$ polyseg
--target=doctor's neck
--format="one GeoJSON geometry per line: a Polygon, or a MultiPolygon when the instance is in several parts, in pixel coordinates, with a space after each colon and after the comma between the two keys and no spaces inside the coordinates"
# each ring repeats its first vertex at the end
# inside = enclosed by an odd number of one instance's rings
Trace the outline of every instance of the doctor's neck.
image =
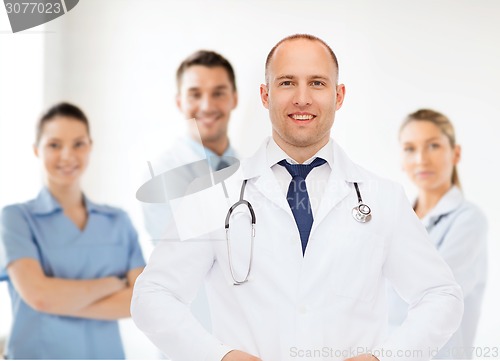
{"type": "Polygon", "coordinates": [[[451,189],[452,185],[450,184],[445,186],[434,189],[419,189],[418,197],[414,207],[414,210],[418,217],[421,219],[427,215],[439,202],[444,195],[451,189]]]}
{"type": "Polygon", "coordinates": [[[47,183],[47,187],[52,195],[59,203],[63,209],[65,209],[77,207],[81,207],[83,204],[83,196],[82,191],[79,184],[73,184],[65,186],[55,184],[49,181],[47,183]]]}
{"type": "Polygon", "coordinates": [[[304,163],[306,161],[311,158],[318,153],[320,149],[324,147],[329,141],[330,137],[329,132],[315,142],[305,141],[287,141],[282,137],[274,130],[272,134],[273,139],[280,148],[291,158],[300,164],[304,163]]]}
{"type": "Polygon", "coordinates": [[[227,136],[223,137],[217,139],[212,141],[207,139],[201,140],[195,136],[191,136],[192,139],[197,142],[201,144],[203,147],[208,149],[214,153],[218,156],[222,156],[229,146],[229,139],[227,136]]]}

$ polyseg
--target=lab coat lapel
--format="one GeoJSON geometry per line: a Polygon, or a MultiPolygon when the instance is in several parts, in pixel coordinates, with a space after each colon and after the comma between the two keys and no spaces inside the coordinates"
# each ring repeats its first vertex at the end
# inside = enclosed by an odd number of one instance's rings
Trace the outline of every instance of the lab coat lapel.
{"type": "Polygon", "coordinates": [[[249,180],[256,179],[253,183],[257,191],[261,193],[264,197],[280,208],[284,210],[292,217],[293,217],[289,206],[286,200],[286,197],[283,193],[271,169],[268,165],[266,151],[269,137],[261,146],[257,152],[251,157],[242,162],[242,168],[243,178],[249,180]]]}
{"type": "Polygon", "coordinates": [[[314,231],[330,212],[352,192],[354,188],[350,184],[356,181],[360,183],[366,180],[366,177],[356,164],[351,161],[339,145],[334,140],[334,153],[332,170],[317,213],[312,225],[311,235],[314,231]]]}

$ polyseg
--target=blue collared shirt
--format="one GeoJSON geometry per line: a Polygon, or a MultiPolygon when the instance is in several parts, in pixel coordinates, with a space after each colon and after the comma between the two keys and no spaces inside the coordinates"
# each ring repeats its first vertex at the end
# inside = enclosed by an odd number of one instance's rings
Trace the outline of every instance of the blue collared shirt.
{"type": "MultiPolygon", "coordinates": [[[[111,276],[124,277],[131,269],[145,266],[136,231],[126,213],[119,209],[93,203],[88,198],[84,198],[88,216],[87,224],[82,232],[64,213],[61,206],[45,187],[34,200],[4,207],[1,217],[0,268],[4,275],[6,267],[16,259],[31,258],[40,262],[46,276],[68,279],[93,279],[111,276]]],[[[10,359],[121,359],[125,358],[117,322],[61,316],[38,312],[26,304],[9,280],[9,291],[12,302],[13,322],[6,347],[5,356],[10,359]]]]}

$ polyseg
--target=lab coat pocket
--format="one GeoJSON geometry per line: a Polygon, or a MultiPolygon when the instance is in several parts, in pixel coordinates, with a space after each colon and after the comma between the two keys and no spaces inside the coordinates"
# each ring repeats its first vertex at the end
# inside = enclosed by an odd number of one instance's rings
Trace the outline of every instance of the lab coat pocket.
{"type": "Polygon", "coordinates": [[[334,252],[331,276],[331,285],[333,293],[339,296],[353,298],[360,301],[369,302],[375,297],[378,286],[381,279],[384,253],[384,241],[382,237],[378,235],[365,232],[358,231],[352,232],[335,242],[337,244],[333,251],[334,252]]]}

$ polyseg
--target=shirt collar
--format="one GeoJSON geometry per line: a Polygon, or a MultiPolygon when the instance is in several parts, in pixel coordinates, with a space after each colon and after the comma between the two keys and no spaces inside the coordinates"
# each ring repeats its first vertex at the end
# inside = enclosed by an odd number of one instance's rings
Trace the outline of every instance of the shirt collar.
{"type": "Polygon", "coordinates": [[[51,194],[47,187],[43,187],[36,198],[30,203],[31,212],[35,214],[42,215],[53,213],[62,210],[62,208],[57,200],[51,194]]]}
{"type": "Polygon", "coordinates": [[[216,159],[215,163],[211,161],[212,167],[215,168],[219,162],[223,157],[231,157],[236,158],[236,153],[234,149],[230,143],[222,155],[223,156],[219,156],[212,151],[190,137],[186,135],[184,140],[193,151],[198,155],[203,158],[207,158],[210,160],[216,159]]]}
{"type": "MultiPolygon", "coordinates": [[[[272,167],[280,161],[284,159],[291,164],[300,164],[288,155],[280,148],[271,136],[266,150],[267,154],[267,163],[269,167],[272,167]]],[[[315,155],[304,162],[303,164],[310,164],[315,158],[319,157],[326,160],[331,169],[332,168],[333,162],[333,141],[331,138],[328,143],[319,150],[315,155]]]]}
{"type": "MultiPolygon", "coordinates": [[[[340,179],[350,182],[363,182],[373,179],[374,175],[361,168],[348,157],[340,146],[331,138],[329,143],[322,148],[312,159],[318,156],[325,159],[330,167],[332,172],[340,179]]],[[[245,159],[242,163],[241,175],[243,179],[249,179],[261,176],[279,161],[289,158],[284,151],[279,148],[271,137],[267,137],[254,155],[249,158],[245,159]],[[268,152],[268,147],[272,149],[268,152]]]]}
{"type": "Polygon", "coordinates": [[[456,186],[452,186],[448,191],[439,201],[434,208],[430,210],[426,216],[422,218],[422,223],[426,226],[430,225],[437,221],[438,218],[447,214],[457,209],[464,202],[464,198],[462,193],[460,189],[456,186]]]}
{"type": "MultiPolygon", "coordinates": [[[[208,157],[206,156],[220,158],[219,156],[212,151],[190,137],[186,135],[185,140],[185,142],[189,145],[191,149],[201,156],[204,157],[208,157]]],[[[230,156],[234,157],[235,156],[235,152],[230,143],[229,142],[228,146],[222,155],[223,156],[230,156]]]]}
{"type": "MultiPolygon", "coordinates": [[[[42,215],[46,215],[60,211],[62,211],[62,208],[58,201],[53,196],[50,192],[47,187],[43,187],[36,198],[32,201],[30,205],[30,209],[33,214],[42,215]]],[[[112,214],[116,211],[111,207],[97,204],[93,202],[88,198],[84,194],[83,196],[85,205],[88,213],[97,212],[97,213],[112,214]]]]}

